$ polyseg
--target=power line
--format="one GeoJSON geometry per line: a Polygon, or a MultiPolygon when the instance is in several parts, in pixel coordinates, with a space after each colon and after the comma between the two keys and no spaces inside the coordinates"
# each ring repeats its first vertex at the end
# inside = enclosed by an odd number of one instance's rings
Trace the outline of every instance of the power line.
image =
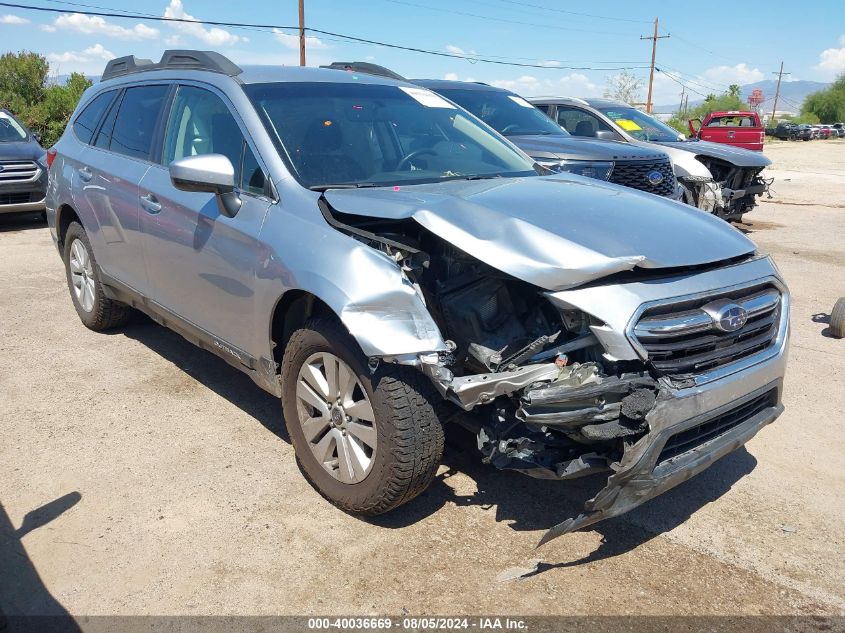
{"type": "Polygon", "coordinates": [[[434,7],[404,0],[384,0],[386,1],[395,4],[420,8],[432,11],[457,15],[495,22],[549,29],[565,31],[612,35],[625,35],[624,33],[593,30],[568,27],[562,27],[549,24],[535,23],[495,17],[487,15],[477,14],[438,7],[434,7]]]}
{"type": "MultiPolygon", "coordinates": [[[[441,57],[506,66],[552,70],[558,69],[607,71],[612,70],[632,70],[645,68],[648,66],[632,65],[609,67],[580,66],[544,63],[524,63],[491,58],[438,51],[416,47],[406,46],[318,29],[305,26],[304,31],[322,36],[338,38],[339,40],[395,49],[441,57]]],[[[143,17],[147,20],[170,23],[204,24],[205,25],[262,30],[299,31],[299,26],[217,21],[146,15],[132,15],[110,11],[75,11],[74,13],[91,16],[124,19],[143,17]]],[[[0,6],[35,11],[64,14],[69,11],[56,8],[34,6],[8,2],[0,2],[0,6]]]]}
{"type": "MultiPolygon", "coordinates": [[[[526,2],[521,2],[517,0],[497,0],[495,1],[513,5],[529,7],[568,15],[613,21],[636,23],[650,23],[649,20],[634,19],[611,16],[603,16],[592,14],[572,11],[539,5],[526,2]]],[[[472,0],[486,5],[488,0],[472,0]]]]}

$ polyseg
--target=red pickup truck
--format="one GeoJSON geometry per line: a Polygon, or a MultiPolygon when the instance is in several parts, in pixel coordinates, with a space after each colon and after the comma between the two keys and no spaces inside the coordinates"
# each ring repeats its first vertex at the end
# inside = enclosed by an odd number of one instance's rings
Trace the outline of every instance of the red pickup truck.
{"type": "Polygon", "coordinates": [[[758,113],[749,111],[717,111],[707,115],[703,121],[699,119],[692,119],[688,121],[691,136],[701,140],[730,145],[756,151],[762,151],[765,132],[760,120],[758,113]]]}

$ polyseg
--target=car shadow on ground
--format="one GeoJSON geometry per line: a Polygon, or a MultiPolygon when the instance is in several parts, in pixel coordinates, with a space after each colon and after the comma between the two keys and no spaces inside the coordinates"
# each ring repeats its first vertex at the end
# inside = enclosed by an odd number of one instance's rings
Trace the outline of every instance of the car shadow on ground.
{"type": "Polygon", "coordinates": [[[245,374],[232,367],[212,353],[197,347],[167,328],[157,324],[143,314],[135,312],[126,327],[112,331],[116,334],[122,334],[141,343],[172,363],[194,379],[230,402],[258,421],[271,432],[286,442],[291,443],[281,414],[281,406],[279,400],[259,387],[245,374]]]}
{"type": "Polygon", "coordinates": [[[11,633],[22,631],[55,631],[71,633],[80,630],[65,608],[53,597],[42,581],[22,542],[23,537],[51,522],[80,501],[81,495],[77,492],[71,492],[27,513],[20,527],[15,529],[1,502],[0,504],[0,586],[0,631],[11,633]]]}
{"type": "Polygon", "coordinates": [[[0,215],[0,233],[13,232],[32,229],[47,228],[47,223],[40,213],[35,213],[28,213],[4,215],[0,215]]]}
{"type": "MultiPolygon", "coordinates": [[[[417,499],[385,515],[361,519],[383,528],[400,529],[416,523],[450,503],[460,506],[480,506],[495,512],[496,521],[505,523],[515,531],[544,531],[567,518],[579,514],[585,502],[606,484],[606,475],[597,475],[563,482],[537,479],[509,471],[500,471],[483,463],[475,444],[475,436],[457,425],[449,424],[442,463],[447,467],[417,499]],[[447,481],[459,472],[469,477],[475,482],[475,491],[470,494],[459,494],[447,481]]],[[[541,564],[535,574],[557,567],[578,565],[622,554],[683,523],[696,511],[728,492],[735,482],[753,470],[757,462],[743,447],[720,460],[705,472],[621,517],[607,520],[590,527],[602,535],[601,545],[586,557],[573,561],[541,564]]],[[[284,441],[290,443],[278,399],[264,391],[243,374],[212,353],[199,349],[175,333],[138,314],[126,328],[116,331],[145,345],[248,414],[284,441]]]]}

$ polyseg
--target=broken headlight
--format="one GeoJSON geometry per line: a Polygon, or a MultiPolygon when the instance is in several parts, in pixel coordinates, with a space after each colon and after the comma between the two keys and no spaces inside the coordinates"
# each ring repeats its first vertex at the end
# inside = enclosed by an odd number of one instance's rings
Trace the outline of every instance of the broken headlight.
{"type": "Polygon", "coordinates": [[[608,162],[572,160],[560,160],[558,171],[573,173],[582,176],[604,180],[609,180],[614,164],[615,163],[608,161],[608,162]]]}

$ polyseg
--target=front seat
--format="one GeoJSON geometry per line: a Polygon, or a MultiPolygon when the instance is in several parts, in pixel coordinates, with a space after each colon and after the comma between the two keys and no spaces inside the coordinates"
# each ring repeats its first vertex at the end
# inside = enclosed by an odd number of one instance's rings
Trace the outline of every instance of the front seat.
{"type": "Polygon", "coordinates": [[[586,120],[582,120],[577,123],[574,134],[575,136],[588,137],[595,137],[595,129],[592,121],[586,120]]]}
{"type": "Polygon", "coordinates": [[[312,185],[361,181],[366,175],[362,166],[347,153],[343,151],[343,134],[338,124],[330,119],[321,117],[310,123],[298,152],[300,154],[299,167],[300,175],[312,185]]]}

